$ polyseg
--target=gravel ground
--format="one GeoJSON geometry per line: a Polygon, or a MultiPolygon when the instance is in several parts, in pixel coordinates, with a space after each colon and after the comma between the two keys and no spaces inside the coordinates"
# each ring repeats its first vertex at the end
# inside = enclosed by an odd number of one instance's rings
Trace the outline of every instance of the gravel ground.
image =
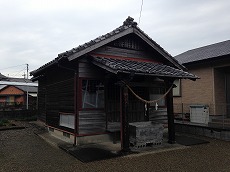
{"type": "Polygon", "coordinates": [[[193,146],[187,149],[181,149],[138,156],[122,157],[90,163],[83,163],[79,161],[72,156],[58,148],[53,147],[35,134],[42,131],[34,125],[26,123],[22,123],[28,128],[19,130],[14,130],[0,131],[0,171],[8,172],[9,171],[21,171],[25,172],[30,171],[40,171],[38,172],[47,171],[75,171],[79,172],[84,171],[104,171],[102,172],[111,171],[109,172],[118,171],[130,172],[141,171],[149,172],[160,171],[174,171],[178,172],[183,171],[193,172],[197,171],[206,172],[204,171],[218,172],[223,171],[230,172],[230,142],[223,141],[205,138],[207,140],[211,142],[209,144],[205,144],[193,146]]]}

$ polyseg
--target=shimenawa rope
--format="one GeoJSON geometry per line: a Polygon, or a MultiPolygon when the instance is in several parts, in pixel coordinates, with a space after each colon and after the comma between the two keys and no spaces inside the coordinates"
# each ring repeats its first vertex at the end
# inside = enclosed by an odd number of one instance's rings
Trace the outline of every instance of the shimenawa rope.
{"type": "Polygon", "coordinates": [[[159,98],[155,100],[149,100],[149,101],[142,98],[134,92],[132,88],[124,81],[122,81],[130,91],[133,95],[141,101],[145,103],[149,103],[148,104],[152,103],[156,103],[157,102],[166,96],[170,91],[173,87],[173,83],[172,85],[167,91],[166,93],[159,98]]]}

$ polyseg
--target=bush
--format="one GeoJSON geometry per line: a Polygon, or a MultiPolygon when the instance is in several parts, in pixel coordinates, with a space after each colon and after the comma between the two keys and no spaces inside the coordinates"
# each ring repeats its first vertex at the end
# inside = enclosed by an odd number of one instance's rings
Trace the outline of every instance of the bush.
{"type": "Polygon", "coordinates": [[[9,121],[5,119],[1,119],[3,120],[0,120],[0,126],[6,126],[4,125],[9,124],[9,121]]]}

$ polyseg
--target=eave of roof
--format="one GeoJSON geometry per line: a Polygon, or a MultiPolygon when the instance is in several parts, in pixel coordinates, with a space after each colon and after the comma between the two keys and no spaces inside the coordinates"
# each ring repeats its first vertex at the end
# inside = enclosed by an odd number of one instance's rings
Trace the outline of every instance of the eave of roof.
{"type": "Polygon", "coordinates": [[[20,86],[30,86],[28,87],[33,86],[31,87],[36,86],[34,87],[38,86],[38,83],[32,83],[20,82],[16,82],[4,81],[0,81],[0,85],[5,85],[20,86]]]}
{"type": "Polygon", "coordinates": [[[37,73],[55,64],[59,61],[63,59],[67,59],[70,61],[75,59],[92,51],[115,40],[131,33],[133,33],[137,35],[143,39],[143,40],[157,51],[162,55],[175,66],[181,69],[185,69],[186,68],[182,65],[158,44],[153,40],[138,27],[137,28],[137,23],[133,21],[133,18],[129,17],[124,21],[123,25],[108,33],[104,35],[97,37],[97,38],[77,47],[62,53],[58,54],[58,57],[46,64],[42,66],[36,70],[32,71],[30,74],[35,76],[36,74],[37,73]]]}
{"type": "Polygon", "coordinates": [[[21,90],[25,92],[29,91],[27,92],[31,93],[37,93],[38,89],[38,87],[36,86],[14,86],[21,90]]]}
{"type": "Polygon", "coordinates": [[[92,63],[95,65],[108,71],[115,74],[122,73],[131,73],[137,75],[142,75],[162,77],[178,78],[183,79],[190,79],[195,80],[199,78],[197,76],[187,72],[180,69],[173,68],[173,67],[162,64],[151,62],[146,62],[130,60],[125,60],[109,58],[99,57],[92,57],[92,63]]]}
{"type": "Polygon", "coordinates": [[[226,40],[228,41],[225,41],[209,45],[201,47],[195,49],[189,50],[176,56],[175,55],[175,59],[179,61],[182,64],[187,64],[202,61],[210,60],[216,58],[225,57],[226,55],[230,55],[230,40],[226,40]]]}

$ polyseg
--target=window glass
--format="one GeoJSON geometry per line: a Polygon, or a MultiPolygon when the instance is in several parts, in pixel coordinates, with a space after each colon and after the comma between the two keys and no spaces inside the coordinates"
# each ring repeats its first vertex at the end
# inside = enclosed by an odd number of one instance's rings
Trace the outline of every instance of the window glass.
{"type": "Polygon", "coordinates": [[[68,114],[70,115],[64,114],[60,114],[60,126],[62,126],[74,129],[74,115],[68,114]]]}
{"type": "Polygon", "coordinates": [[[174,81],[174,85],[177,87],[173,88],[173,96],[181,96],[181,81],[182,80],[178,79],[174,81]]]}
{"type": "Polygon", "coordinates": [[[104,108],[104,84],[99,80],[82,80],[82,108],[104,108]]]}

